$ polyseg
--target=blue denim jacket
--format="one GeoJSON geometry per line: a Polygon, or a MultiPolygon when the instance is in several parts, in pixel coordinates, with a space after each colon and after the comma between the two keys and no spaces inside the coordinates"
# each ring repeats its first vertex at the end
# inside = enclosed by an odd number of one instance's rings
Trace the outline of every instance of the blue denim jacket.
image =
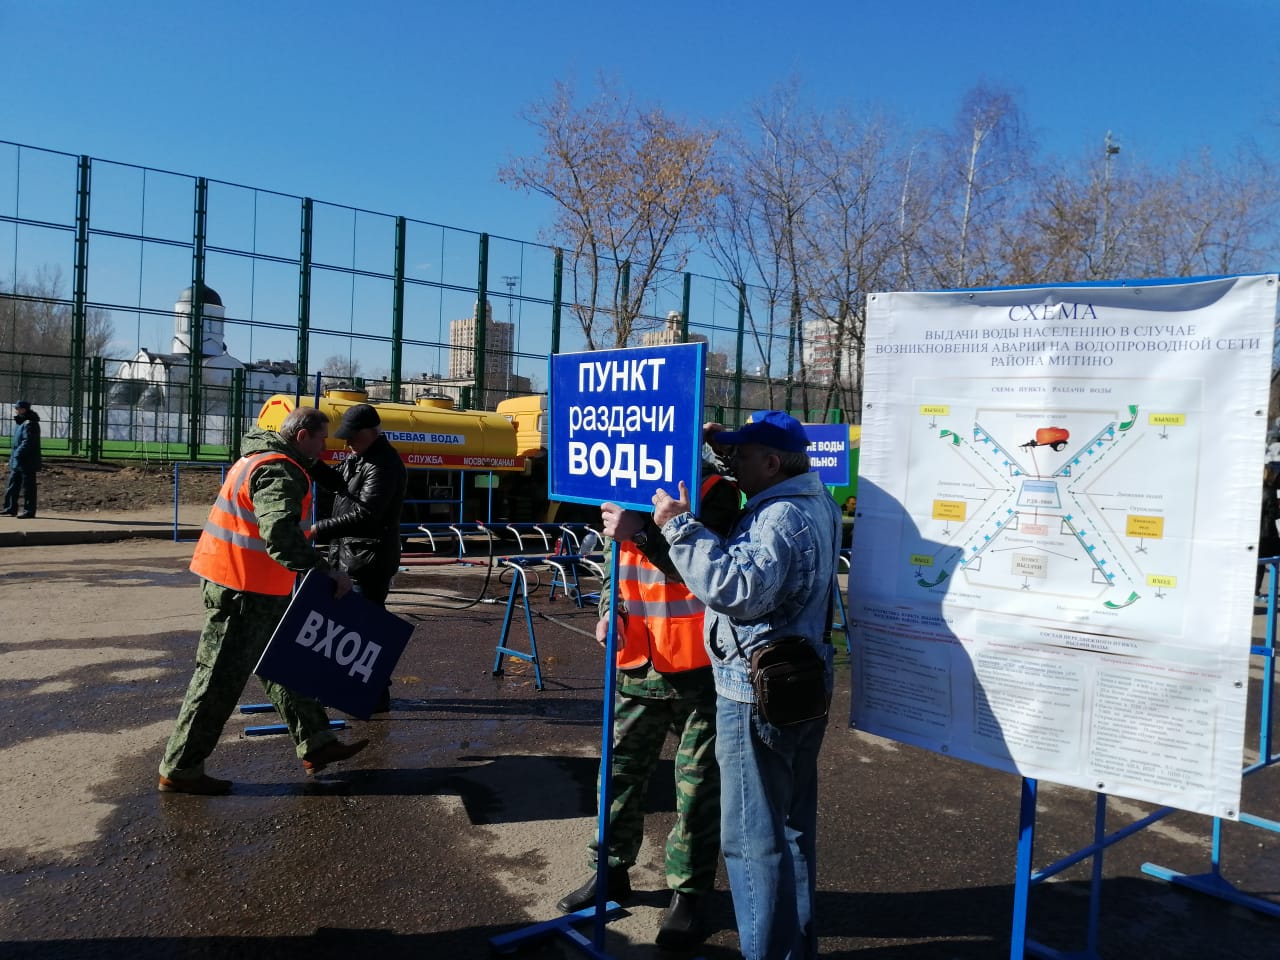
{"type": "Polygon", "coordinates": [[[772,640],[787,636],[805,636],[822,654],[831,680],[832,649],[821,640],[828,627],[829,604],[836,574],[836,558],[841,532],[840,512],[815,472],[784,480],[749,499],[733,532],[723,541],[687,513],[668,520],[661,531],[670,544],[670,558],[691,591],[706,604],[705,635],[718,694],[738,702],[755,702],[749,676],[750,653],[772,640]]]}

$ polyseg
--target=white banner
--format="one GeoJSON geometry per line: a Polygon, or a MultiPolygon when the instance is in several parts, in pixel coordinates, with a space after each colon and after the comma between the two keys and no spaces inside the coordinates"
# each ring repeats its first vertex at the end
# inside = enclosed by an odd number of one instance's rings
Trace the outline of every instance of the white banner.
{"type": "Polygon", "coordinates": [[[1184,283],[1020,288],[994,291],[878,294],[869,297],[862,444],[849,606],[854,646],[852,723],[864,730],[1021,775],[1229,818],[1238,817],[1262,474],[1277,288],[1275,275],[1184,283]]]}

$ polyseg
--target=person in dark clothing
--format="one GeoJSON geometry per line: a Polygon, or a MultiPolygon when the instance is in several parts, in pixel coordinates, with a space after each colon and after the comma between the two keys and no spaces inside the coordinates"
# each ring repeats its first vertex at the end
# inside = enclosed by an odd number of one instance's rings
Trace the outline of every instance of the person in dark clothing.
{"type": "Polygon", "coordinates": [[[37,473],[41,467],[41,441],[40,418],[27,400],[19,400],[15,405],[13,420],[17,425],[14,430],[9,465],[9,475],[5,493],[2,514],[20,519],[35,518],[37,508],[37,473]],[[23,503],[22,513],[17,509],[20,493],[23,503]]]}
{"type": "MultiPolygon", "coordinates": [[[[1261,509],[1259,546],[1257,556],[1261,560],[1280,556],[1280,529],[1276,526],[1280,518],[1280,501],[1276,495],[1280,489],[1280,476],[1271,464],[1264,466],[1264,478],[1261,509]]],[[[1255,596],[1265,596],[1269,591],[1269,564],[1258,563],[1255,585],[1255,596]]]]}
{"type": "MultiPolygon", "coordinates": [[[[381,432],[379,414],[371,404],[358,404],[345,411],[335,436],[346,441],[351,453],[336,469],[320,463],[312,471],[317,483],[336,494],[331,515],[317,522],[315,529],[317,543],[334,545],[334,563],[352,578],[354,591],[384,608],[393,576],[398,571],[401,552],[400,517],[407,484],[407,473],[399,454],[381,432]]],[[[390,708],[389,690],[374,710],[383,713],[390,708]]]]}

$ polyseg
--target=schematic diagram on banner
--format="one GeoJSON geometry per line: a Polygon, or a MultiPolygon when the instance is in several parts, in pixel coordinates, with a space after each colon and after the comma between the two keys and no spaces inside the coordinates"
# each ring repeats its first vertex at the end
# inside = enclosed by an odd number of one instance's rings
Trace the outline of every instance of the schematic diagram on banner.
{"type": "Polygon", "coordinates": [[[919,536],[919,550],[906,557],[904,593],[945,589],[951,603],[1049,619],[1115,624],[1128,608],[1141,604],[1144,623],[1179,633],[1196,515],[1194,493],[1200,445],[1200,382],[1026,380],[1022,381],[958,380],[915,384],[906,506],[919,536]]]}

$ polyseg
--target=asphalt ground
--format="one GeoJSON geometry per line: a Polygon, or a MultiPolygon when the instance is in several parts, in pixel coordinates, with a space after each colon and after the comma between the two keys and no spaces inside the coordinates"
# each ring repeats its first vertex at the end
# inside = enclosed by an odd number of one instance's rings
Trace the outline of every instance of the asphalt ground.
{"type": "MultiPolygon", "coordinates": [[[[395,674],[392,713],[352,723],[342,736],[372,738],[365,753],[308,781],[286,737],[243,737],[262,717],[233,716],[208,769],[237,782],[232,796],[212,798],[156,794],[156,766],[190,673],[201,610],[194,578],[185,570],[191,547],[136,519],[101,517],[83,529],[148,534],[156,539],[42,545],[33,525],[21,545],[0,554],[0,790],[0,958],[78,958],[483,957],[492,938],[556,917],[555,901],[587,875],[586,842],[593,833],[604,657],[589,637],[594,611],[548,595],[545,578],[529,601],[547,688],[536,690],[529,664],[509,659],[502,678],[491,673],[508,590],[483,568],[417,567],[399,578],[390,608],[416,623],[415,635],[395,674]]],[[[1019,779],[848,729],[849,666],[842,656],[821,769],[818,924],[823,956],[944,960],[1010,956],[1019,779]]],[[[1209,869],[1210,819],[1178,812],[1109,849],[1104,861],[1098,956],[1259,959],[1280,957],[1280,920],[1165,884],[1140,872],[1147,861],[1194,874],[1209,869]]],[[[662,841],[673,817],[671,743],[650,788],[648,832],[625,915],[609,925],[606,951],[618,959],[668,956],[650,944],[668,897],[662,875],[662,841]]],[[[1090,863],[1084,862],[1031,890],[1030,937],[1068,954],[1086,947],[1090,863]]],[[[1042,783],[1035,864],[1046,865],[1090,842],[1095,795],[1042,783]]],[[[1237,824],[1224,825],[1223,875],[1248,891],[1280,901],[1280,835],[1237,824]]],[[[737,957],[732,908],[722,867],[709,915],[713,931],[697,957],[737,957]]],[[[1245,780],[1245,810],[1280,819],[1280,770],[1272,768],[1245,780]]],[[[1118,830],[1151,812],[1148,805],[1112,798],[1107,830],[1118,830]]],[[[533,958],[582,955],[555,937],[520,952],[533,958]]],[[[510,644],[527,645],[523,616],[516,616],[510,644]]],[[[243,701],[265,699],[253,680],[243,701]]],[[[52,516],[28,523],[70,524],[52,516]]]]}

